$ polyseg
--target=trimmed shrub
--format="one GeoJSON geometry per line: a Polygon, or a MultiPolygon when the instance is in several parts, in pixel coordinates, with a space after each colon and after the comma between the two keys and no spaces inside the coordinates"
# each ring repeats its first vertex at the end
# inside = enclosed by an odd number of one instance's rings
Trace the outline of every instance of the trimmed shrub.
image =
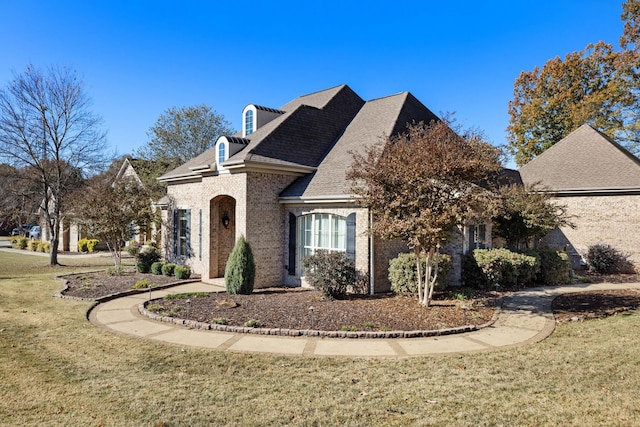
{"type": "Polygon", "coordinates": [[[234,247],[228,259],[225,270],[225,282],[227,293],[232,294],[242,294],[249,295],[253,292],[253,288],[255,279],[255,263],[251,247],[242,234],[234,247]]]}
{"type": "MultiPolygon", "coordinates": [[[[391,283],[391,290],[398,294],[416,294],[418,281],[416,259],[415,255],[412,251],[411,253],[404,253],[400,254],[389,262],[389,272],[388,277],[391,283]]],[[[451,257],[447,254],[440,254],[438,265],[438,276],[436,280],[436,287],[442,287],[446,286],[447,277],[451,269],[452,265],[451,257]]],[[[426,257],[421,257],[423,276],[426,269],[426,257]]]]}
{"type": "Polygon", "coordinates": [[[191,275],[191,269],[187,266],[176,266],[174,270],[174,274],[175,276],[178,280],[182,280],[189,279],[191,275]]]}
{"type": "Polygon", "coordinates": [[[164,263],[160,261],[157,261],[152,264],[150,268],[151,273],[157,275],[162,275],[163,273],[162,269],[164,265],[164,263]]]}
{"type": "Polygon", "coordinates": [[[40,241],[38,245],[38,251],[45,253],[49,253],[50,249],[50,242],[44,242],[40,241]]]}
{"type": "Polygon", "coordinates": [[[130,288],[133,289],[145,289],[151,287],[151,286],[148,280],[147,279],[143,279],[138,281],[130,288]]]}
{"type": "Polygon", "coordinates": [[[23,236],[15,236],[11,238],[11,244],[12,248],[17,249],[26,249],[30,240],[27,237],[23,236]]]}
{"type": "Polygon", "coordinates": [[[159,251],[151,249],[146,251],[142,251],[137,255],[136,260],[136,270],[140,273],[149,273],[152,264],[160,260],[161,257],[159,251]]]}
{"type": "Polygon", "coordinates": [[[476,249],[465,257],[463,268],[464,270],[463,279],[466,286],[485,288],[508,287],[515,287],[532,284],[539,270],[539,263],[536,257],[509,251],[510,250],[502,248],[500,249],[476,249]]]}
{"type": "Polygon", "coordinates": [[[38,251],[38,245],[42,242],[34,240],[28,242],[28,250],[30,251],[34,251],[34,252],[38,251]]]}
{"type": "Polygon", "coordinates": [[[586,260],[590,270],[599,274],[606,274],[622,272],[627,270],[629,265],[628,256],[615,248],[607,244],[597,244],[588,247],[588,251],[586,256],[586,260]]]}
{"type": "Polygon", "coordinates": [[[87,248],[88,252],[93,253],[95,249],[99,242],[99,240],[97,239],[89,239],[87,243],[87,248]]]}
{"type": "Polygon", "coordinates": [[[139,243],[133,240],[131,240],[127,246],[126,250],[130,255],[135,257],[139,254],[140,250],[141,247],[139,243]]]}
{"type": "Polygon", "coordinates": [[[313,287],[321,291],[327,296],[331,298],[342,298],[347,292],[349,286],[355,285],[357,277],[354,260],[348,257],[344,252],[340,252],[323,250],[317,250],[313,255],[305,257],[302,261],[302,265],[305,270],[305,277],[308,283],[313,287]]]}
{"type": "Polygon", "coordinates": [[[78,251],[81,252],[88,252],[88,239],[84,238],[83,238],[78,241],[78,251]]]}
{"type": "Polygon", "coordinates": [[[107,268],[106,273],[109,276],[122,276],[126,275],[124,267],[121,265],[116,265],[118,266],[114,266],[107,268]]]}
{"type": "Polygon", "coordinates": [[[171,263],[166,263],[168,264],[164,264],[161,268],[162,272],[163,275],[168,276],[173,276],[176,265],[171,263]]]}
{"type": "Polygon", "coordinates": [[[571,283],[571,265],[567,253],[563,251],[559,251],[549,248],[545,248],[526,252],[529,255],[538,257],[540,267],[538,273],[535,278],[536,283],[543,284],[562,284],[571,283]]]}

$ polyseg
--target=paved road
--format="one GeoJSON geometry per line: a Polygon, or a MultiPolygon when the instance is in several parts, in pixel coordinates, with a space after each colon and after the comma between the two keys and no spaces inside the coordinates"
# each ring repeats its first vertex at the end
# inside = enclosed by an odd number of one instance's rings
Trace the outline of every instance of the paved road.
{"type": "MultiPolygon", "coordinates": [[[[140,314],[137,307],[149,298],[147,293],[119,298],[97,305],[90,313],[89,320],[97,326],[114,332],[174,345],[207,348],[221,351],[266,353],[305,356],[382,357],[395,358],[442,354],[487,351],[530,344],[543,340],[553,332],[555,324],[551,309],[551,303],[554,297],[562,293],[606,289],[640,288],[640,283],[630,284],[597,284],[534,288],[515,293],[505,299],[496,322],[492,325],[477,331],[460,334],[425,338],[393,339],[365,339],[268,336],[194,329],[179,325],[154,321],[140,314]]],[[[218,291],[225,289],[220,282],[210,284],[199,282],[153,292],[152,299],[171,293],[218,291]]]]}

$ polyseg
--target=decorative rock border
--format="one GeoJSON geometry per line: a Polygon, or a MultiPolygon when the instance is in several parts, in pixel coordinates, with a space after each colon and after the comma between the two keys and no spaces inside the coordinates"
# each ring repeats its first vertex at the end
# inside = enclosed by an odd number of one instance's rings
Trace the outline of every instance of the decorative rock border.
{"type": "Polygon", "coordinates": [[[234,326],[208,323],[172,317],[158,315],[148,310],[145,306],[151,301],[146,301],[138,305],[138,310],[140,314],[153,320],[183,326],[194,329],[210,330],[219,332],[240,333],[259,335],[263,335],[297,337],[302,336],[307,337],[330,338],[355,338],[378,339],[403,338],[417,338],[450,335],[476,331],[490,326],[495,323],[498,318],[502,301],[498,305],[491,319],[486,323],[479,325],[469,325],[453,328],[434,330],[388,331],[331,331],[307,329],[303,330],[279,328],[255,328],[240,326],[234,326]]]}

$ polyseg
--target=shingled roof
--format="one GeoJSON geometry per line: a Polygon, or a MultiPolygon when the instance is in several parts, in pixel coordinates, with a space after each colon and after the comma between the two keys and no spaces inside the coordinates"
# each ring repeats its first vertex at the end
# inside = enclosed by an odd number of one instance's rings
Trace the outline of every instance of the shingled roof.
{"type": "Polygon", "coordinates": [[[282,201],[313,200],[330,200],[348,197],[351,193],[346,175],[353,161],[353,153],[363,153],[368,148],[381,141],[384,137],[405,131],[409,123],[423,121],[427,123],[438,119],[434,114],[409,92],[399,94],[369,101],[365,103],[356,116],[349,124],[332,149],[323,160],[315,173],[300,178],[282,192],[281,197],[282,201]]]}
{"type": "MultiPolygon", "coordinates": [[[[242,166],[247,164],[313,168],[317,167],[340,135],[363,105],[364,101],[346,85],[339,86],[299,97],[281,107],[283,114],[262,126],[242,140],[247,141],[247,146],[222,164],[226,167],[242,166]]],[[[184,164],[162,176],[161,180],[170,180],[179,178],[198,177],[196,170],[202,170],[216,162],[216,150],[212,148],[184,164]]],[[[240,132],[233,137],[241,137],[240,132]]]]}
{"type": "Polygon", "coordinates": [[[555,193],[594,193],[640,191],[640,160],[610,138],[589,125],[585,124],[580,127],[525,165],[519,170],[524,184],[540,183],[555,193]]]}

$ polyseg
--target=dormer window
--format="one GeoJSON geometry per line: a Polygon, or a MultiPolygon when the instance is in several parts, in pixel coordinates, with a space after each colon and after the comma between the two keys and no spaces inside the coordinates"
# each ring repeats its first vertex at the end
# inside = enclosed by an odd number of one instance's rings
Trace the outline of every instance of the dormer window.
{"type": "Polygon", "coordinates": [[[253,110],[247,110],[245,113],[244,123],[245,127],[245,136],[250,134],[253,133],[254,129],[254,114],[253,110]]]}
{"type": "Polygon", "coordinates": [[[218,163],[221,163],[225,161],[226,159],[226,145],[224,142],[220,142],[218,146],[218,163]]]}

